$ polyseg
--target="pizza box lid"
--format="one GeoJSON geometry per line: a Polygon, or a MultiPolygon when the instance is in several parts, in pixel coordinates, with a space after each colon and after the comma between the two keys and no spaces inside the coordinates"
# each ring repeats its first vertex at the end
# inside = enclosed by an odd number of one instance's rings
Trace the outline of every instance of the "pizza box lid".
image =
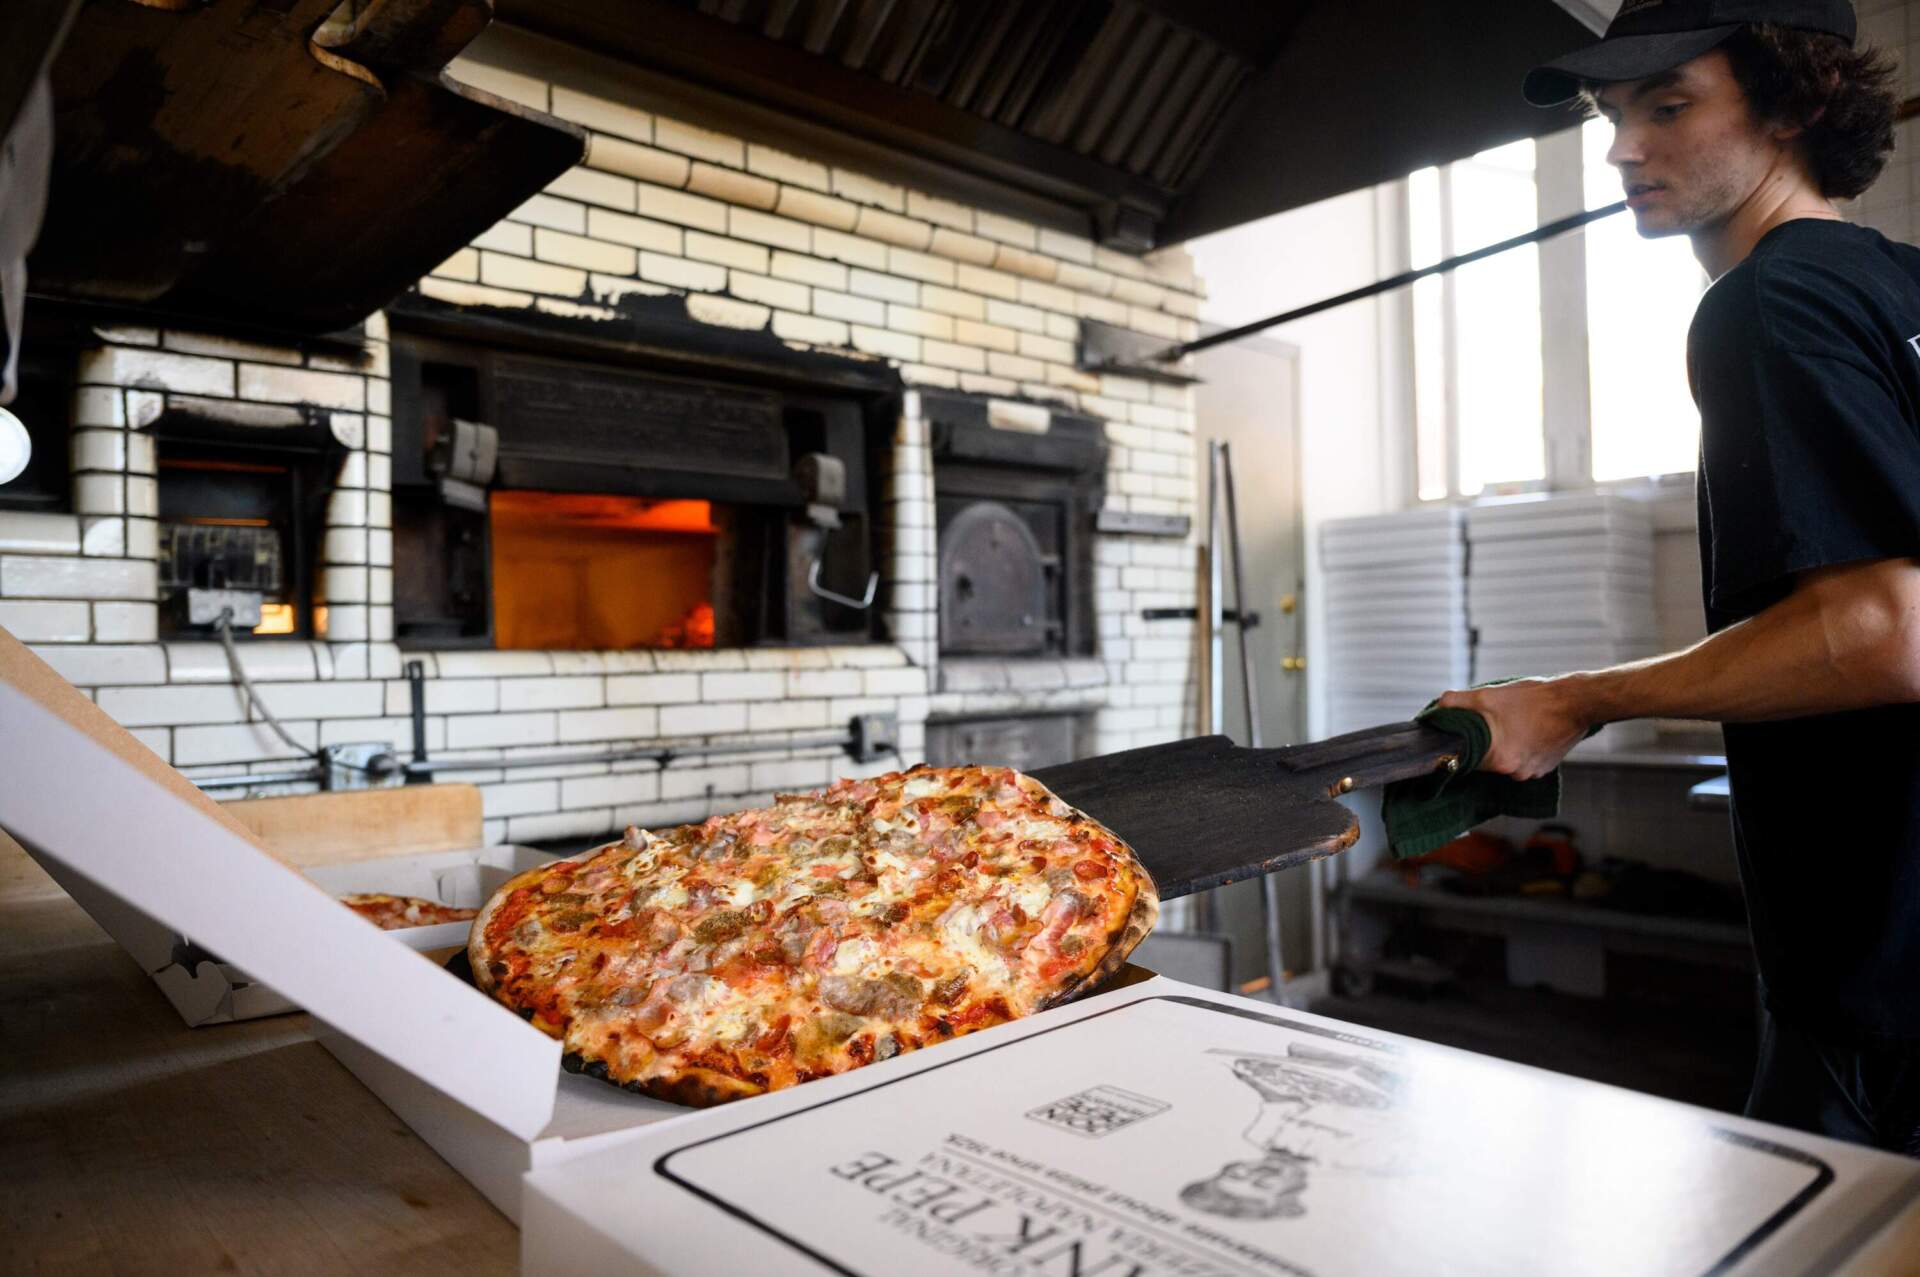
{"type": "MultiPolygon", "coordinates": [[[[60,863],[48,861],[49,875],[146,970],[190,1027],[203,1027],[299,1011],[297,1004],[203,944],[120,899],[60,863]]],[[[381,892],[422,898],[457,907],[480,907],[498,885],[520,872],[552,861],[551,855],[532,848],[502,845],[363,858],[335,863],[299,865],[300,871],[335,897],[357,892],[381,892]]],[[[422,954],[464,947],[471,926],[466,921],[393,930],[388,937],[422,954]]]]}
{"type": "Polygon", "coordinates": [[[652,1130],[526,1178],[522,1267],[528,1275],[715,1272],[1208,1274],[1536,1274],[1548,1254],[1555,1274],[1827,1272],[1920,1196],[1920,1162],[1188,986],[1162,978],[947,1046],[652,1130]]]}
{"type": "Polygon", "coordinates": [[[560,1045],[475,989],[341,907],[326,890],[275,856],[218,806],[5,631],[0,633],[0,824],[57,878],[80,886],[79,899],[112,932],[126,914],[145,917],[217,953],[378,1055],[520,1138],[531,1140],[549,1124],[555,1106],[560,1045]]]}

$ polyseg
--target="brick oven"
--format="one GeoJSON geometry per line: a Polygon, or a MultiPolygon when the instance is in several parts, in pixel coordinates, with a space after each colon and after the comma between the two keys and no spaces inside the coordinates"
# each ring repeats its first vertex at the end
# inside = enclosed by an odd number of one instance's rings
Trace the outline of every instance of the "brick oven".
{"type": "Polygon", "coordinates": [[[589,132],[586,160],[451,257],[361,331],[305,341],[88,319],[54,368],[35,367],[35,403],[65,406],[71,477],[0,497],[0,620],[172,763],[232,794],[284,790],[305,749],[365,741],[411,755],[417,733],[441,776],[480,785],[490,838],[582,841],[632,823],[666,825],[847,775],[930,758],[1023,761],[1158,742],[1193,729],[1192,624],[1142,621],[1142,610],[1194,605],[1192,391],[1076,368],[1078,325],[1094,318],[1172,341],[1194,333],[1197,286],[1183,253],[1132,256],[1025,220],[901,186],[845,159],[691,121],[624,95],[617,71],[589,53],[495,29],[449,69],[454,78],[572,122],[589,132]],[[250,719],[218,642],[162,605],[189,582],[271,585],[277,610],[237,642],[243,665],[299,749],[250,719]],[[897,715],[898,756],[858,763],[826,739],[859,714],[897,715]]]}
{"type": "MultiPolygon", "coordinates": [[[[882,377],[865,393],[825,385],[781,384],[759,369],[724,380],[636,369],[586,350],[565,360],[468,341],[406,335],[398,339],[394,367],[395,625],[402,646],[553,650],[733,648],[868,642],[877,636],[876,511],[888,437],[900,411],[898,382],[882,377]]],[[[699,352],[709,329],[688,322],[677,335],[683,355],[699,352]]],[[[459,332],[458,318],[442,314],[438,332],[459,332]]]]}

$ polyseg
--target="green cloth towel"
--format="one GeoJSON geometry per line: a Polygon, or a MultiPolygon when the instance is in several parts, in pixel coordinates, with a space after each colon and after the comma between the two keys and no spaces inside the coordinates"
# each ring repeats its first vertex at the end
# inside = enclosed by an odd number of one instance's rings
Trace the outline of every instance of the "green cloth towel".
{"type": "Polygon", "coordinates": [[[1482,714],[1463,708],[1441,708],[1433,702],[1416,716],[1416,721],[1463,738],[1466,744],[1458,769],[1396,782],[1386,787],[1381,808],[1390,850],[1395,860],[1428,853],[1489,819],[1502,816],[1549,820],[1558,814],[1561,786],[1559,771],[1528,781],[1476,770],[1491,746],[1491,731],[1482,714]]]}

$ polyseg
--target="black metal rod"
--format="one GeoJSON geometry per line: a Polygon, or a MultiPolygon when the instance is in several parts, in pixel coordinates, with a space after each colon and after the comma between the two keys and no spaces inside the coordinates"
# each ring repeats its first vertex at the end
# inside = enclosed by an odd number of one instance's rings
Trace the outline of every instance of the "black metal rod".
{"type": "Polygon", "coordinates": [[[405,667],[405,675],[409,684],[413,757],[415,761],[423,761],[428,757],[424,665],[422,661],[409,661],[405,667]]]}
{"type": "Polygon", "coordinates": [[[299,783],[324,783],[329,770],[320,766],[296,771],[257,773],[245,773],[210,777],[190,778],[195,786],[202,789],[250,787],[276,784],[299,783]]]}
{"type": "MultiPolygon", "coordinates": [[[[1143,620],[1196,620],[1200,617],[1197,607],[1144,608],[1140,614],[1143,620]]],[[[1256,611],[1243,612],[1233,608],[1226,608],[1220,613],[1224,622],[1241,624],[1246,629],[1256,628],[1261,622],[1261,614],[1256,611]]]]}
{"type": "MultiPolygon", "coordinates": [[[[1169,347],[1141,359],[1138,363],[1172,362],[1193,353],[1242,338],[1281,324],[1303,319],[1356,301],[1364,300],[1526,245],[1541,242],[1626,210],[1625,200],[1604,207],[1585,211],[1551,222],[1518,236],[1286,312],[1169,347]]],[[[1102,366],[1116,366],[1116,361],[1108,360],[1102,366]]]]}
{"type": "MultiPolygon", "coordinates": [[[[416,660],[407,662],[404,670],[409,686],[411,718],[413,763],[424,764],[428,758],[424,663],[416,660]]],[[[405,784],[422,783],[427,777],[409,772],[404,777],[405,784]]]]}
{"type": "Polygon", "coordinates": [[[500,770],[580,764],[602,764],[650,759],[664,768],[677,759],[724,755],[779,752],[788,750],[834,747],[847,749],[855,742],[851,733],[833,735],[825,734],[789,740],[748,741],[729,744],[692,745],[646,744],[588,754],[553,753],[472,758],[423,759],[406,763],[404,769],[409,776],[448,772],[500,770]]]}

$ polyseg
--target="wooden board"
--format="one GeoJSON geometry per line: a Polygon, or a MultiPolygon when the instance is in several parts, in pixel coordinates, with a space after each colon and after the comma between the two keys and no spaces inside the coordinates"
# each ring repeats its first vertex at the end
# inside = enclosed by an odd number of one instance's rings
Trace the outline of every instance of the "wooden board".
{"type": "Polygon", "coordinates": [[[283,860],[298,866],[334,864],[425,852],[479,847],[483,842],[481,793],[472,785],[440,784],[234,801],[223,808],[283,860]]]}
{"type": "Polygon", "coordinates": [[[0,901],[62,895],[61,889],[46,872],[4,829],[0,829],[0,901]]]}
{"type": "Polygon", "coordinates": [[[0,899],[0,1181],[0,1270],[39,1273],[444,1273],[470,1277],[515,1271],[519,1242],[514,1227],[312,1040],[307,1016],[284,1016],[199,1030],[186,1028],[146,975],[69,900],[56,897],[0,899]]]}

